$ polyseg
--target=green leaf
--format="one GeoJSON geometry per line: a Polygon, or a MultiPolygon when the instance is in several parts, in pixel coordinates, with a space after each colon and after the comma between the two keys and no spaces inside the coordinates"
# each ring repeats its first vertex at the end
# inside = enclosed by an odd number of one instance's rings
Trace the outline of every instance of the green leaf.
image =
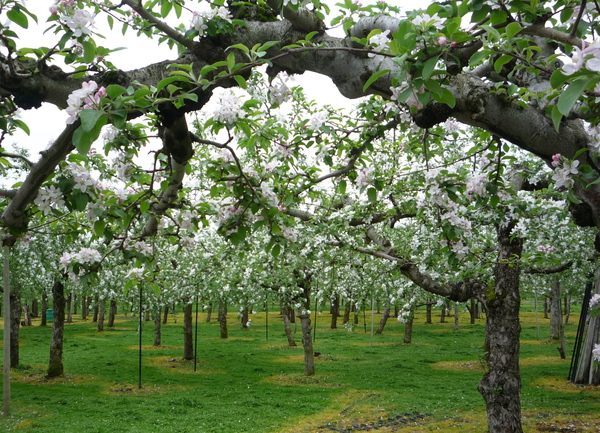
{"type": "Polygon", "coordinates": [[[83,61],[87,63],[92,63],[95,58],[96,54],[96,48],[95,44],[92,39],[86,39],[86,40],[82,42],[83,50],[83,61]]]}
{"type": "Polygon", "coordinates": [[[367,193],[368,199],[370,203],[376,203],[377,201],[377,191],[374,187],[370,187],[367,191],[367,193]]]}
{"type": "Polygon", "coordinates": [[[503,66],[513,60],[513,56],[507,55],[501,55],[494,63],[494,68],[496,72],[496,73],[500,73],[501,70],[503,66]]]}
{"type": "Polygon", "coordinates": [[[569,114],[572,108],[577,101],[588,84],[590,80],[586,77],[582,77],[572,82],[564,91],[559,97],[557,105],[559,112],[565,116],[569,114]]]}
{"type": "Polygon", "coordinates": [[[424,80],[428,80],[431,76],[434,71],[438,61],[439,57],[440,56],[434,56],[426,61],[423,66],[422,70],[421,75],[424,80]]]}
{"type": "Polygon", "coordinates": [[[518,23],[519,22],[513,21],[506,26],[505,31],[506,37],[509,39],[513,38],[516,35],[524,28],[518,23]]]}
{"type": "Polygon", "coordinates": [[[363,92],[365,92],[367,88],[369,88],[371,84],[372,84],[378,79],[384,75],[390,72],[390,70],[383,70],[377,72],[370,77],[366,82],[363,87],[363,92]]]}
{"type": "Polygon", "coordinates": [[[107,97],[108,96],[112,99],[116,99],[127,91],[124,87],[119,85],[113,84],[106,86],[107,97]]]}
{"type": "Polygon", "coordinates": [[[83,109],[80,114],[81,123],[81,127],[87,132],[91,131],[93,129],[100,119],[105,113],[102,111],[90,109],[83,109]]]}
{"type": "Polygon", "coordinates": [[[12,9],[7,12],[7,16],[9,20],[13,22],[26,30],[28,27],[28,19],[26,15],[21,11],[21,5],[15,5],[12,9]]]}
{"type": "Polygon", "coordinates": [[[235,65],[235,55],[232,53],[230,53],[227,57],[227,67],[230,72],[232,71],[235,65]]]}
{"type": "Polygon", "coordinates": [[[234,78],[238,84],[242,89],[246,89],[247,87],[247,83],[245,79],[241,76],[239,75],[235,75],[234,78]]]}
{"type": "Polygon", "coordinates": [[[346,193],[347,183],[345,180],[341,180],[338,185],[338,192],[343,195],[346,193]]]}
{"type": "Polygon", "coordinates": [[[561,69],[556,69],[552,74],[550,78],[550,84],[551,84],[553,88],[558,89],[567,81],[568,81],[570,77],[564,74],[561,69]]]}
{"type": "Polygon", "coordinates": [[[161,5],[161,17],[165,18],[168,15],[172,8],[173,4],[171,1],[164,1],[161,5]]]}
{"type": "Polygon", "coordinates": [[[73,197],[73,204],[76,210],[80,211],[84,211],[89,201],[89,196],[85,193],[79,192],[79,190],[74,190],[73,197]]]}
{"type": "Polygon", "coordinates": [[[249,54],[249,48],[242,44],[236,44],[229,46],[225,51],[232,49],[239,49],[243,51],[247,54],[249,54]]]}
{"type": "Polygon", "coordinates": [[[94,222],[94,226],[93,227],[94,233],[97,237],[101,237],[104,235],[104,231],[106,226],[106,223],[103,221],[99,220],[94,222]]]}
{"type": "Polygon", "coordinates": [[[557,106],[553,106],[551,114],[551,118],[553,122],[554,127],[557,132],[559,131],[561,121],[562,121],[563,116],[560,112],[557,106]]]}
{"type": "Polygon", "coordinates": [[[107,116],[102,116],[96,123],[94,127],[89,131],[85,131],[82,125],[73,132],[72,142],[79,153],[84,155],[88,153],[93,143],[99,136],[102,128],[107,122],[107,116]]]}

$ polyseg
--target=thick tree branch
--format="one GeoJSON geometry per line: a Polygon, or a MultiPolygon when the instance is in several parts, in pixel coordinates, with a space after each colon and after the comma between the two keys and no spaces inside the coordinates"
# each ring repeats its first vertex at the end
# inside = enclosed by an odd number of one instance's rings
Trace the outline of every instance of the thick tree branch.
{"type": "Polygon", "coordinates": [[[543,274],[547,275],[557,273],[563,272],[573,266],[573,262],[569,262],[564,264],[543,268],[528,268],[522,271],[528,274],[543,274]]]}

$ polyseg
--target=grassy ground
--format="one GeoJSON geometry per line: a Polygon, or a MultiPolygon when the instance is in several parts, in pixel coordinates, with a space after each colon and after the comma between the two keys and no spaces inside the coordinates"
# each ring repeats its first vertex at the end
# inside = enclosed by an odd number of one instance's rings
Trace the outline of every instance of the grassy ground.
{"type": "MultiPolygon", "coordinates": [[[[333,330],[329,329],[330,316],[325,313],[317,316],[315,350],[321,352],[316,363],[316,377],[303,376],[302,348],[288,348],[281,322],[276,313],[270,313],[268,341],[266,337],[264,313],[254,315],[251,329],[242,330],[234,314],[230,314],[230,339],[218,339],[218,322],[199,322],[198,365],[195,373],[193,361],[182,361],[182,315],[170,317],[163,329],[163,346],[153,348],[152,322],[144,323],[143,388],[138,388],[138,339],[136,318],[120,316],[114,328],[98,334],[94,323],[78,321],[66,326],[64,360],[66,377],[49,381],[43,377],[48,358],[51,328],[37,325],[21,329],[21,366],[12,372],[12,415],[0,419],[0,431],[55,433],[155,432],[168,433],[250,432],[295,433],[368,431],[373,432],[483,432],[486,428],[483,400],[475,389],[483,371],[481,365],[484,320],[470,326],[464,313],[458,331],[453,331],[453,321],[424,325],[424,315],[418,314],[411,345],[401,344],[404,326],[391,318],[384,333],[371,339],[369,322],[365,333],[363,320],[351,333],[343,327],[333,330]]],[[[540,337],[538,341],[534,313],[526,311],[523,315],[522,354],[523,391],[522,396],[525,431],[530,432],[600,432],[600,388],[574,386],[566,381],[570,361],[558,358],[557,344],[548,342],[548,320],[540,317],[540,337]]],[[[575,339],[578,316],[573,314],[566,330],[569,356],[575,339]]],[[[295,336],[300,345],[301,336],[299,328],[295,336]]]]}

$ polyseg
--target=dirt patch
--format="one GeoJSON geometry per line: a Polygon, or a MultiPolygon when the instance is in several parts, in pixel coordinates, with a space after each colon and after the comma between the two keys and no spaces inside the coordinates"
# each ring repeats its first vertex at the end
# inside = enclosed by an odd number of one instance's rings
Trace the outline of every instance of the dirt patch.
{"type": "Polygon", "coordinates": [[[588,393],[594,396],[600,397],[600,387],[596,386],[577,385],[562,378],[550,377],[536,379],[531,385],[534,386],[556,391],[568,393],[588,393]]]}
{"type": "Polygon", "coordinates": [[[309,376],[299,373],[285,373],[267,377],[260,382],[286,386],[309,386],[329,388],[334,387],[340,387],[344,385],[332,381],[334,377],[325,375],[317,375],[309,376]]]}
{"type": "Polygon", "coordinates": [[[431,364],[432,368],[446,370],[466,372],[485,372],[485,364],[481,361],[472,360],[470,361],[450,361],[438,362],[431,364]]]}
{"type": "Polygon", "coordinates": [[[110,384],[106,384],[103,391],[104,394],[119,395],[142,395],[140,396],[162,394],[185,389],[183,386],[160,385],[144,385],[143,383],[141,389],[138,385],[126,383],[114,383],[110,384]]]}
{"type": "Polygon", "coordinates": [[[381,432],[386,431],[398,431],[399,428],[418,425],[424,422],[424,420],[431,416],[427,414],[413,413],[405,413],[405,414],[389,417],[371,422],[341,422],[319,426],[324,431],[331,431],[343,433],[359,431],[377,431],[381,432]]]}
{"type": "Polygon", "coordinates": [[[159,357],[153,357],[148,361],[151,366],[161,368],[171,373],[178,374],[225,374],[226,372],[220,369],[210,369],[206,363],[202,361],[198,361],[196,364],[196,371],[194,371],[194,364],[193,360],[185,360],[184,358],[180,358],[169,356],[161,356],[159,357]]]}
{"type": "Polygon", "coordinates": [[[63,376],[51,378],[47,377],[47,366],[40,364],[34,364],[36,365],[20,366],[19,368],[11,370],[11,377],[13,381],[23,384],[36,385],[45,386],[43,385],[66,384],[81,384],[94,382],[96,378],[90,375],[80,375],[64,374],[63,376]]]}
{"type": "MultiPolygon", "coordinates": [[[[284,363],[297,364],[295,363],[304,364],[304,354],[298,355],[292,355],[285,357],[276,359],[271,362],[277,363],[284,363]]],[[[342,357],[338,357],[328,354],[320,353],[314,357],[315,363],[327,362],[330,361],[336,361],[340,359],[345,359],[342,357]]]]}

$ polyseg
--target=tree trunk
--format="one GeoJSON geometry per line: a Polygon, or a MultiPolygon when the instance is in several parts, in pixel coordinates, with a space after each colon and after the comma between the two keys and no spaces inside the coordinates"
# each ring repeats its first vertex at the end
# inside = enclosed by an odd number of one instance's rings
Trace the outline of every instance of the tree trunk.
{"type": "MultiPolygon", "coordinates": [[[[594,364],[594,360],[592,354],[595,344],[600,344],[600,314],[593,317],[588,316],[587,323],[587,328],[585,332],[585,336],[581,350],[581,355],[578,362],[576,374],[573,382],[577,384],[588,385],[600,385],[600,363],[594,364]]],[[[596,273],[596,277],[594,291],[595,294],[600,294],[600,267],[596,273]]]]}
{"type": "Polygon", "coordinates": [[[98,321],[99,307],[99,295],[95,295],[95,298],[93,312],[93,317],[92,322],[95,323],[98,321]]]}
{"type": "Polygon", "coordinates": [[[454,308],[454,331],[458,331],[459,329],[459,307],[458,303],[455,303],[454,308]]]}
{"type": "Polygon", "coordinates": [[[161,344],[161,310],[162,309],[158,308],[155,313],[154,322],[154,340],[153,345],[156,346],[160,346],[161,344]]]}
{"type": "Polygon", "coordinates": [[[28,304],[25,304],[25,305],[22,310],[23,312],[23,318],[22,325],[25,326],[32,326],[32,316],[28,304]]]}
{"type": "Polygon", "coordinates": [[[559,283],[558,279],[555,279],[551,286],[550,303],[550,338],[553,340],[560,340],[561,336],[562,322],[561,299],[560,283],[559,283]]]}
{"type": "Polygon", "coordinates": [[[45,290],[42,296],[41,319],[41,326],[47,326],[47,323],[46,312],[48,308],[48,302],[46,292],[45,294],[45,290]]]}
{"type": "Polygon", "coordinates": [[[164,307],[163,322],[162,322],[163,324],[167,324],[169,312],[169,307],[168,305],[164,307]]]}
{"type": "Polygon", "coordinates": [[[337,293],[331,303],[331,309],[330,307],[331,317],[331,321],[330,328],[332,329],[336,329],[337,327],[337,320],[339,316],[340,309],[339,306],[340,302],[340,298],[338,294],[337,293]]]}
{"type": "Polygon", "coordinates": [[[219,300],[218,320],[220,324],[220,338],[224,339],[228,339],[227,316],[227,303],[223,300],[219,300]]]}
{"type": "Polygon", "coordinates": [[[103,299],[98,301],[97,305],[98,311],[97,326],[98,332],[103,332],[104,330],[105,311],[106,301],[107,300],[103,299]]]}
{"type": "Polygon", "coordinates": [[[426,319],[425,324],[432,324],[432,305],[430,301],[428,301],[428,302],[426,305],[426,319]]]}
{"type": "Polygon", "coordinates": [[[81,311],[81,317],[83,321],[86,321],[87,320],[88,310],[88,303],[87,296],[82,296],[81,303],[82,310],[81,311]]]}
{"type": "Polygon", "coordinates": [[[382,334],[385,326],[389,317],[390,313],[391,306],[388,304],[385,309],[382,316],[378,326],[375,332],[375,334],[382,334]]]}
{"type": "Polygon", "coordinates": [[[314,354],[312,341],[311,334],[311,324],[310,315],[299,311],[297,316],[300,318],[302,331],[302,338],[304,353],[305,368],[305,372],[306,376],[311,376],[315,374],[314,358],[314,354]]]}
{"type": "Polygon", "coordinates": [[[208,306],[206,314],[207,314],[206,317],[205,322],[208,323],[211,321],[212,317],[212,304],[211,302],[208,306]]]}
{"type": "Polygon", "coordinates": [[[549,301],[547,296],[544,297],[543,308],[544,318],[547,319],[549,318],[549,301]]]}
{"type": "Polygon", "coordinates": [[[184,322],[183,326],[184,334],[184,359],[189,360],[194,359],[193,335],[192,316],[192,304],[188,298],[183,301],[186,302],[184,309],[184,322]]]}
{"type": "Polygon", "coordinates": [[[510,236],[512,225],[508,224],[498,227],[499,256],[494,270],[495,282],[494,290],[487,293],[487,313],[485,351],[488,370],[480,381],[478,388],[486,403],[489,433],[522,433],[520,392],[521,384],[519,361],[520,346],[519,341],[521,328],[519,320],[520,299],[519,286],[520,260],[523,242],[521,238],[510,236]]]}
{"type": "Polygon", "coordinates": [[[62,363],[63,351],[64,323],[65,323],[65,308],[66,304],[64,290],[64,283],[59,279],[57,279],[54,284],[52,289],[53,297],[53,308],[54,316],[51,342],[50,349],[50,356],[47,377],[55,377],[62,376],[64,372],[63,361],[62,363]]]}
{"type": "Polygon", "coordinates": [[[247,307],[243,307],[241,314],[241,322],[242,326],[244,329],[248,329],[249,325],[249,311],[247,307]]]}
{"type": "Polygon", "coordinates": [[[114,299],[110,301],[109,314],[107,326],[112,329],[114,326],[115,317],[117,312],[117,303],[114,299]]]}
{"type": "Polygon", "coordinates": [[[440,323],[445,323],[446,313],[446,302],[443,303],[440,316],[440,323]]]}
{"type": "Polygon", "coordinates": [[[35,318],[39,317],[39,304],[37,299],[33,299],[32,301],[31,312],[31,316],[35,318]]]}
{"type": "MultiPolygon", "coordinates": [[[[72,323],[72,316],[73,298],[73,294],[71,293],[70,292],[67,301],[67,308],[68,314],[67,319],[67,323],[72,323]]],[[[63,286],[63,290],[64,292],[64,288],[63,286]]]]}
{"type": "Polygon", "coordinates": [[[565,326],[569,324],[570,312],[571,312],[570,301],[570,295],[566,294],[564,298],[564,324],[565,326]]]}
{"type": "Polygon", "coordinates": [[[478,314],[478,304],[477,302],[473,297],[470,301],[469,313],[470,315],[470,324],[475,324],[478,314]]]}
{"type": "Polygon", "coordinates": [[[350,321],[350,317],[352,309],[354,305],[353,301],[347,300],[345,305],[343,319],[343,324],[345,325],[350,321]]]}
{"type": "Polygon", "coordinates": [[[282,307],[282,317],[284,324],[285,335],[286,335],[288,342],[289,347],[296,347],[297,345],[294,338],[291,328],[289,316],[289,313],[290,307],[284,306],[286,307],[282,307]]]}
{"type": "Polygon", "coordinates": [[[411,312],[405,323],[405,330],[404,334],[403,341],[406,344],[410,344],[412,341],[413,326],[414,320],[414,311],[411,311],[411,312]]]}
{"type": "Polygon", "coordinates": [[[9,294],[10,298],[10,320],[5,320],[5,327],[8,322],[10,329],[10,366],[11,368],[19,366],[19,335],[21,319],[21,306],[20,297],[18,294],[11,290],[9,294]]]}

